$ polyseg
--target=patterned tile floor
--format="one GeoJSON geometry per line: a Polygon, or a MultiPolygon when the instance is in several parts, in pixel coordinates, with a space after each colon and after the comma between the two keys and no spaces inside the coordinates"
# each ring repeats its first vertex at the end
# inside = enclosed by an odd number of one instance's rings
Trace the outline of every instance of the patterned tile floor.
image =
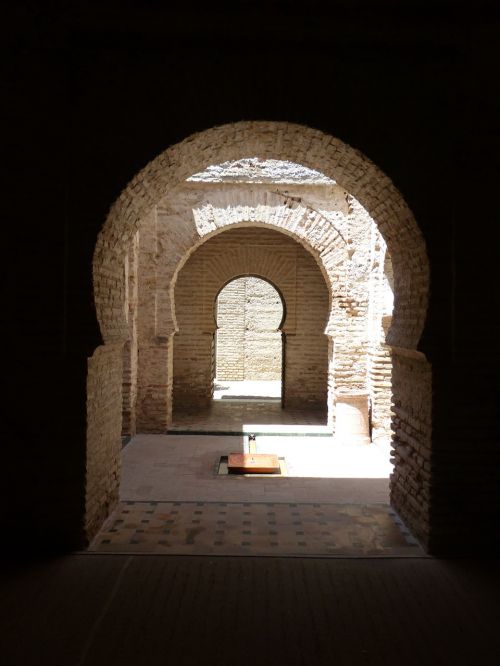
{"type": "Polygon", "coordinates": [[[170,502],[156,501],[146,502],[126,501],[119,504],[89,548],[90,552],[109,553],[142,553],[196,555],[313,556],[327,557],[344,556],[421,557],[425,554],[389,506],[382,504],[356,504],[249,502],[170,502]]]}

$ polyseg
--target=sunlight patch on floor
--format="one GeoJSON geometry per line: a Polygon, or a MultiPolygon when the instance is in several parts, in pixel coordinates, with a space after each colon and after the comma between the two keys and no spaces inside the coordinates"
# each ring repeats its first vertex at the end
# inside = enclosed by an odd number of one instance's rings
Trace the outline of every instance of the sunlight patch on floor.
{"type": "Polygon", "coordinates": [[[214,391],[213,400],[221,400],[242,398],[281,399],[281,381],[277,380],[257,380],[229,381],[216,379],[214,383],[214,391]]]}
{"type": "Polygon", "coordinates": [[[364,503],[387,502],[389,495],[389,475],[392,469],[388,457],[375,445],[349,445],[336,442],[332,437],[312,436],[256,436],[257,452],[278,454],[286,460],[287,476],[271,478],[243,478],[239,476],[221,476],[217,474],[220,457],[235,452],[249,452],[248,436],[169,435],[136,435],[123,450],[120,496],[121,500],[148,501],[154,500],[183,501],[316,501],[364,503]]]}
{"type": "Polygon", "coordinates": [[[387,455],[379,447],[372,445],[337,442],[334,437],[294,436],[275,436],[264,435],[256,437],[256,453],[272,453],[285,458],[289,477],[335,478],[388,478],[394,469],[387,455]]]}

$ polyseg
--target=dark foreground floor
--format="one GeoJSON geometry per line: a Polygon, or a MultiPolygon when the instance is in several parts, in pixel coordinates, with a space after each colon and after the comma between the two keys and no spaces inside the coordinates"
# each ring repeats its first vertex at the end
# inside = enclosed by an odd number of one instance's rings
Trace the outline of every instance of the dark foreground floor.
{"type": "Polygon", "coordinates": [[[69,666],[92,665],[121,666],[204,665],[323,665],[478,665],[499,663],[500,630],[498,562],[492,561],[413,559],[327,559],[97,555],[77,555],[32,565],[5,567],[0,593],[2,641],[0,663],[4,666],[69,666]]]}

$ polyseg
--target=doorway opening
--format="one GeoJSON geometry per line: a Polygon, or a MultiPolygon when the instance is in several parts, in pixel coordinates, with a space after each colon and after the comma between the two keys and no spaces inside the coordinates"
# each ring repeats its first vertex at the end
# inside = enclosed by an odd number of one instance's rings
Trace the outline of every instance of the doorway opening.
{"type": "Polygon", "coordinates": [[[268,281],[256,276],[245,276],[234,279],[223,287],[217,297],[215,307],[216,329],[213,348],[213,399],[234,401],[259,400],[283,403],[284,359],[284,335],[281,329],[284,318],[284,307],[282,298],[278,290],[268,281]]]}
{"type": "MultiPolygon", "coordinates": [[[[211,407],[213,388],[212,347],[216,330],[213,314],[215,297],[225,283],[243,275],[269,275],[284,294],[287,303],[285,381],[282,387],[288,405],[321,402],[326,406],[328,425],[339,438],[348,420],[371,424],[372,439],[388,432],[395,466],[390,481],[390,502],[423,543],[429,541],[431,530],[432,450],[431,367],[418,347],[426,316],[429,271],[425,243],[413,215],[390,179],[357,150],[316,130],[287,123],[248,122],[208,129],[169,149],[138,174],[113,207],[98,240],[94,258],[95,302],[104,342],[88,361],[86,531],[94,534],[117,500],[120,477],[120,439],[123,404],[131,414],[129,435],[138,437],[142,457],[152,437],[171,437],[176,407],[190,408],[189,428],[195,427],[191,416],[211,407]],[[382,308],[384,280],[390,285],[393,276],[394,309],[391,315],[382,308]],[[123,352],[129,341],[131,370],[123,382],[123,352]],[[386,249],[391,258],[390,269],[382,276],[386,249]],[[128,392],[119,389],[130,382],[128,392]],[[251,233],[255,238],[238,238],[251,233]]],[[[199,492],[199,476],[195,469],[192,488],[187,486],[176,458],[171,466],[172,477],[166,485],[171,500],[177,483],[180,493],[199,492]]],[[[199,464],[208,459],[211,434],[206,431],[199,464]]],[[[332,501],[337,483],[324,484],[326,496],[332,501]]],[[[301,483],[294,484],[293,499],[299,498],[301,483]]],[[[138,488],[150,488],[143,473],[138,488]]],[[[160,468],[155,462],[151,478],[155,480],[160,468]]],[[[186,450],[185,441],[179,443],[179,455],[186,450]]],[[[259,498],[264,495],[252,485],[259,498]]]]}
{"type": "Polygon", "coordinates": [[[169,433],[184,431],[223,432],[269,431],[277,428],[318,427],[328,430],[328,371],[331,348],[325,329],[329,314],[329,288],[314,256],[293,237],[267,225],[255,225],[244,220],[221,230],[204,242],[191,254],[178,273],[173,294],[177,330],[173,338],[172,354],[173,376],[173,410],[171,423],[166,427],[169,433]]]}

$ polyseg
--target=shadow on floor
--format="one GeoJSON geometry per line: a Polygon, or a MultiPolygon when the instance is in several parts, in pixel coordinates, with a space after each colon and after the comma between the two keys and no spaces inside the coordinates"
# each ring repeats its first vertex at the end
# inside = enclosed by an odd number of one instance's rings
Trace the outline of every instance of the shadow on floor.
{"type": "Polygon", "coordinates": [[[26,566],[4,565],[0,592],[1,652],[3,666],[162,666],[167,664],[217,666],[277,665],[406,666],[477,666],[497,663],[500,646],[498,627],[498,597],[499,569],[497,561],[444,561],[429,559],[309,559],[79,555],[26,566]]]}

